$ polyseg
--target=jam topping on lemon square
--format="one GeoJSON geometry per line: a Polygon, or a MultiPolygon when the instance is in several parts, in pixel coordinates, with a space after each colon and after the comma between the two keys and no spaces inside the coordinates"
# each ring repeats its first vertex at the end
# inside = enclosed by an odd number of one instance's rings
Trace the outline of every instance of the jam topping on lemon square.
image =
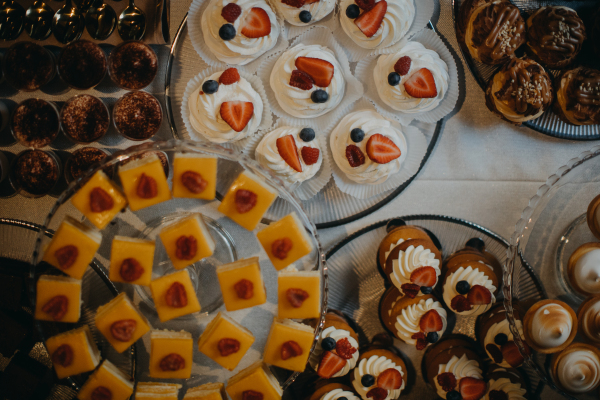
{"type": "Polygon", "coordinates": [[[243,171],[230,187],[218,209],[222,213],[246,229],[250,231],[254,230],[266,212],[278,195],[277,191],[264,182],[261,178],[247,171],[243,171]]]}
{"type": "Polygon", "coordinates": [[[75,279],[81,279],[83,276],[88,266],[92,261],[100,245],[102,238],[101,234],[96,230],[88,227],[82,224],[71,217],[67,216],[55,233],[44,254],[43,261],[47,262],[75,279]]]}
{"type": "Polygon", "coordinates": [[[112,242],[109,276],[109,279],[114,282],[119,282],[128,283],[146,286],[150,285],[152,274],[155,246],[155,241],[132,238],[121,236],[115,236],[112,242]]]}
{"type": "Polygon", "coordinates": [[[95,324],[97,328],[105,337],[117,352],[121,353],[127,349],[146,333],[151,329],[147,320],[139,311],[129,299],[125,293],[121,293],[108,303],[98,308],[95,319],[95,324]]]}
{"type": "Polygon", "coordinates": [[[171,194],[164,171],[162,163],[156,154],[133,161],[127,163],[119,167],[119,175],[124,192],[129,202],[130,210],[136,211],[159,203],[171,199],[171,194]]]}
{"type": "Polygon", "coordinates": [[[208,383],[203,385],[188,389],[185,396],[184,395],[184,400],[226,400],[227,396],[225,392],[224,385],[223,383],[208,383]]]}
{"type": "Polygon", "coordinates": [[[133,378],[124,373],[108,360],[104,360],[99,368],[91,375],[77,394],[77,398],[81,400],[97,400],[101,399],[120,400],[127,400],[133,393],[133,388],[134,382],[133,378]]]}
{"type": "Polygon", "coordinates": [[[106,175],[103,171],[98,171],[72,196],[71,203],[91,222],[99,229],[103,229],[127,204],[127,200],[117,187],[106,175]]]}
{"type": "Polygon", "coordinates": [[[199,351],[204,354],[223,367],[231,371],[234,370],[253,343],[255,339],[251,332],[235,321],[223,313],[219,312],[215,318],[209,323],[199,339],[198,343],[199,351]]]}
{"type": "Polygon", "coordinates": [[[150,286],[152,295],[159,318],[163,322],[188,314],[199,312],[201,309],[188,269],[185,269],[180,271],[169,274],[152,281],[150,286]]]}
{"type": "Polygon", "coordinates": [[[81,280],[68,277],[61,276],[41,275],[37,282],[35,319],[57,322],[69,322],[74,323],[78,322],[80,316],[81,300],[81,280]]]}
{"type": "Polygon", "coordinates": [[[232,263],[222,265],[217,268],[217,273],[225,306],[228,312],[251,307],[266,303],[266,293],[257,256],[249,259],[240,260],[232,263]]]}
{"type": "Polygon", "coordinates": [[[150,353],[149,376],[154,378],[175,379],[186,379],[190,378],[193,361],[193,341],[191,333],[185,331],[153,330],[150,336],[151,346],[150,353]]]}
{"type": "Polygon", "coordinates": [[[318,318],[320,314],[321,290],[321,273],[318,271],[305,271],[285,270],[279,272],[278,279],[278,318],[284,318],[299,319],[318,318]]]}
{"type": "Polygon", "coordinates": [[[217,167],[217,158],[199,154],[185,153],[178,153],[174,155],[173,168],[173,196],[180,198],[193,198],[209,200],[214,200],[216,193],[217,167]]]}
{"type": "Polygon", "coordinates": [[[274,320],[265,346],[263,358],[266,363],[290,370],[301,372],[305,370],[306,365],[314,339],[314,329],[310,326],[295,322],[288,319],[281,319],[275,318],[274,320]]]}
{"type": "Polygon", "coordinates": [[[292,263],[309,254],[313,249],[312,241],[296,213],[292,213],[263,229],[257,233],[257,237],[276,270],[281,270],[288,266],[292,263]]]}
{"type": "Polygon", "coordinates": [[[182,269],[200,260],[212,255],[215,247],[215,243],[205,222],[201,214],[193,214],[162,229],[159,236],[172,263],[175,269],[182,269]]]}
{"type": "Polygon", "coordinates": [[[177,384],[165,383],[143,382],[138,382],[136,386],[135,400],[178,400],[179,396],[179,391],[183,385],[177,384]]]}
{"type": "Polygon", "coordinates": [[[232,377],[228,381],[226,390],[232,400],[246,400],[251,399],[274,400],[280,400],[282,396],[282,390],[277,380],[265,364],[261,360],[253,364],[232,377]]]}
{"type": "Polygon", "coordinates": [[[88,325],[83,325],[83,327],[68,331],[49,338],[46,342],[46,347],[53,363],[56,374],[59,379],[93,370],[99,364],[101,357],[88,325]]]}

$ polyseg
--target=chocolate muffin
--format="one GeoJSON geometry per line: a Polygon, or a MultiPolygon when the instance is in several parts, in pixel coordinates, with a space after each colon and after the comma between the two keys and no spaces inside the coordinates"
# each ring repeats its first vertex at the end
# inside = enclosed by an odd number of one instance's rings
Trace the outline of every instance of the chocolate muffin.
{"type": "Polygon", "coordinates": [[[142,89],[150,84],[154,79],[158,70],[158,60],[154,51],[147,45],[139,41],[129,41],[121,44],[112,51],[109,62],[109,70],[111,78],[116,85],[122,88],[130,90],[137,90],[142,89]]]}
{"type": "Polygon", "coordinates": [[[60,77],[70,86],[77,89],[89,89],[99,84],[105,76],[107,68],[107,62],[105,54],[99,46],[87,40],[79,40],[69,44],[63,48],[58,58],[58,72],[60,77]]]}
{"type": "Polygon", "coordinates": [[[25,150],[18,155],[13,162],[11,174],[11,182],[15,190],[21,190],[24,195],[30,197],[40,197],[50,192],[57,182],[59,178],[61,168],[59,159],[53,153],[40,150],[25,150]]]}
{"type": "Polygon", "coordinates": [[[574,125],[587,125],[600,124],[600,71],[594,69],[583,67],[566,70],[557,78],[555,84],[556,88],[556,100],[553,107],[554,112],[566,123],[574,125]]]}
{"type": "Polygon", "coordinates": [[[54,104],[41,99],[33,98],[22,101],[13,112],[10,123],[13,137],[25,147],[40,148],[48,145],[55,139],[58,134],[59,128],[59,117],[58,112],[54,104]]]}
{"type": "Polygon", "coordinates": [[[12,45],[5,53],[2,63],[4,75],[9,83],[17,90],[28,91],[33,91],[38,89],[53,78],[55,71],[54,59],[51,53],[43,47],[35,43],[24,41],[12,45]]]}
{"type": "Polygon", "coordinates": [[[160,127],[162,122],[162,113],[160,103],[154,96],[142,91],[130,92],[121,97],[115,105],[113,109],[113,118],[115,126],[121,135],[131,140],[145,140],[154,136],[160,127]]]}
{"type": "MultiPolygon", "coordinates": [[[[80,177],[91,167],[103,161],[109,154],[101,149],[90,147],[83,147],[74,152],[66,163],[65,170],[65,178],[68,183],[80,177]]],[[[104,172],[110,176],[110,169],[108,166],[104,172]]]]}
{"type": "Polygon", "coordinates": [[[109,126],[110,120],[108,109],[100,99],[90,95],[85,94],[73,97],[65,103],[62,109],[60,118],[61,128],[67,137],[78,143],[90,143],[99,140],[107,131],[109,126]]]}

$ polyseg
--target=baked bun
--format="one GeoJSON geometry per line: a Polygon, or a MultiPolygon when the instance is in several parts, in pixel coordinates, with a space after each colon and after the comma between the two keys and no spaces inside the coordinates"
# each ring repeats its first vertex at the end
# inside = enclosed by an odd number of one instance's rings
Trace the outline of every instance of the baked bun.
{"type": "Polygon", "coordinates": [[[600,71],[594,69],[583,67],[579,67],[562,72],[556,81],[556,100],[553,107],[554,112],[566,123],[574,125],[585,125],[600,124],[600,71]]]}

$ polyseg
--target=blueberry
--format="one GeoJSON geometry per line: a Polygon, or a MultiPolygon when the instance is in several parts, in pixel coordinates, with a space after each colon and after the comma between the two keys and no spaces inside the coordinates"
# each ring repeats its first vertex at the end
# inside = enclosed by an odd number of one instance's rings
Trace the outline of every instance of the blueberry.
{"type": "Polygon", "coordinates": [[[459,281],[456,285],[456,290],[459,294],[464,295],[465,295],[469,292],[470,288],[470,284],[467,281],[463,280],[461,281],[459,281]]]}
{"type": "Polygon", "coordinates": [[[375,378],[374,376],[369,374],[365,374],[361,379],[361,384],[365,387],[369,387],[375,384],[375,378]]]}
{"type": "Polygon", "coordinates": [[[315,131],[311,128],[303,128],[300,132],[299,137],[305,142],[309,142],[315,139],[315,131]]]}
{"type": "Polygon", "coordinates": [[[359,17],[360,13],[360,9],[356,4],[352,4],[348,6],[346,10],[346,16],[351,19],[355,19],[355,18],[359,17]]]}
{"type": "Polygon", "coordinates": [[[507,343],[508,339],[507,335],[503,333],[498,333],[494,338],[494,342],[499,346],[501,346],[507,343]]]}
{"type": "Polygon", "coordinates": [[[304,23],[308,23],[311,21],[312,17],[311,13],[309,11],[305,10],[304,10],[299,13],[299,17],[300,21],[304,23]]]}
{"type": "Polygon", "coordinates": [[[458,391],[452,390],[446,394],[446,399],[449,400],[462,400],[462,396],[461,395],[458,391]]]}
{"type": "Polygon", "coordinates": [[[220,38],[226,41],[232,40],[236,35],[236,31],[233,25],[231,24],[225,24],[221,26],[219,30],[219,34],[220,38]]]}
{"type": "Polygon", "coordinates": [[[362,129],[358,128],[354,128],[351,132],[351,138],[353,142],[357,143],[361,142],[364,138],[365,133],[364,132],[362,129]]]}
{"type": "Polygon", "coordinates": [[[439,334],[436,332],[429,332],[428,334],[427,332],[426,340],[430,343],[436,343],[439,339],[439,334]]]}
{"type": "Polygon", "coordinates": [[[433,288],[429,286],[422,286],[420,289],[423,294],[431,294],[433,290],[433,288]]]}
{"type": "Polygon", "coordinates": [[[207,94],[212,94],[218,91],[219,85],[217,81],[213,80],[208,80],[202,84],[202,91],[207,94]]]}
{"type": "Polygon", "coordinates": [[[391,72],[388,76],[388,84],[391,86],[395,86],[399,85],[400,81],[401,81],[401,77],[398,73],[394,72],[391,72]]]}
{"type": "Polygon", "coordinates": [[[311,94],[311,98],[314,103],[323,103],[327,101],[329,96],[326,91],[319,89],[320,90],[316,90],[311,94]]]}
{"type": "Polygon", "coordinates": [[[482,253],[485,249],[485,242],[480,238],[471,238],[464,246],[474,248],[482,253]]]}
{"type": "Polygon", "coordinates": [[[322,340],[321,345],[322,349],[326,351],[330,351],[336,348],[336,340],[332,338],[329,337],[322,340]]]}

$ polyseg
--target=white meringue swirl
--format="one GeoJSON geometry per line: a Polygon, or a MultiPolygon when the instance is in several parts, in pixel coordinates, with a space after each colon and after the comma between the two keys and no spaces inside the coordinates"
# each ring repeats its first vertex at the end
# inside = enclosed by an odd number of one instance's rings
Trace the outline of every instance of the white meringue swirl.
{"type": "MultiPolygon", "coordinates": [[[[393,271],[390,277],[393,284],[402,292],[401,286],[407,283],[411,283],[410,276],[416,269],[427,266],[433,267],[436,273],[436,281],[432,288],[436,286],[441,271],[439,267],[440,262],[435,257],[434,253],[420,245],[415,248],[412,244],[404,251],[399,251],[398,258],[393,260],[393,271]]],[[[417,295],[422,297],[423,293],[419,291],[417,295]]]]}
{"type": "Polygon", "coordinates": [[[488,383],[488,389],[485,395],[484,400],[490,400],[489,395],[490,391],[501,391],[507,394],[508,400],[526,400],[525,396],[527,393],[526,389],[522,388],[520,384],[511,382],[509,378],[499,378],[498,380],[490,379],[488,383]]]}
{"type": "Polygon", "coordinates": [[[597,388],[600,383],[600,360],[594,351],[587,349],[579,349],[572,351],[567,350],[566,354],[561,354],[558,362],[556,378],[559,380],[561,386],[566,390],[572,393],[587,393],[597,388]]]}
{"type": "Polygon", "coordinates": [[[435,310],[440,315],[443,325],[442,329],[438,333],[440,338],[443,334],[447,325],[447,313],[440,303],[432,298],[422,299],[417,303],[404,308],[396,318],[395,326],[397,333],[397,337],[407,343],[412,345],[416,345],[416,339],[410,338],[416,333],[421,332],[420,325],[420,320],[424,314],[431,310],[435,310]]]}
{"type": "Polygon", "coordinates": [[[338,388],[331,391],[323,395],[320,399],[321,400],[337,400],[343,397],[347,399],[348,400],[361,400],[351,392],[338,388]]]}
{"type": "Polygon", "coordinates": [[[309,357],[309,362],[313,370],[317,371],[321,360],[321,356],[324,351],[321,345],[324,338],[333,338],[336,342],[346,337],[350,343],[357,351],[353,354],[351,359],[348,359],[346,365],[332,377],[338,377],[345,376],[351,369],[355,367],[359,357],[358,344],[356,340],[352,337],[348,331],[341,329],[336,329],[335,327],[331,326],[322,331],[314,350],[309,357]]]}
{"type": "Polygon", "coordinates": [[[600,294],[600,249],[594,249],[584,254],[578,259],[573,268],[573,276],[578,286],[587,293],[596,294],[600,294]]]}
{"type": "Polygon", "coordinates": [[[548,348],[553,348],[563,345],[568,339],[571,333],[573,326],[573,320],[570,312],[560,305],[555,303],[550,303],[542,306],[534,313],[532,320],[531,329],[529,333],[530,337],[539,347],[548,348]]]}
{"type": "Polygon", "coordinates": [[[305,4],[299,8],[293,7],[284,3],[280,0],[273,0],[273,2],[284,19],[291,24],[297,26],[307,26],[317,22],[324,18],[332,12],[335,6],[336,2],[335,0],[319,0],[313,3],[305,4]],[[300,11],[308,11],[311,15],[311,20],[307,23],[302,22],[299,17],[300,11]]]}
{"type": "Polygon", "coordinates": [[[402,384],[399,389],[389,390],[385,400],[397,399],[400,395],[406,384],[405,374],[401,367],[396,365],[393,361],[384,356],[373,355],[367,359],[362,359],[358,365],[354,370],[354,374],[353,385],[356,392],[361,396],[363,400],[368,400],[367,395],[368,391],[374,386],[368,387],[364,387],[361,382],[362,377],[367,374],[372,375],[375,379],[375,383],[379,375],[386,370],[393,368],[400,372],[402,378],[402,384]]]}
{"type": "MultiPolygon", "coordinates": [[[[492,355],[488,352],[487,347],[488,344],[495,344],[495,336],[501,333],[504,334],[508,337],[508,341],[513,341],[514,337],[510,329],[509,323],[507,319],[504,319],[499,322],[493,324],[488,330],[485,336],[484,341],[484,348],[486,352],[492,361],[494,361],[492,355]]],[[[521,320],[516,320],[517,329],[522,337],[524,337],[523,332],[523,326],[521,320]]],[[[506,368],[510,368],[511,366],[507,361],[503,359],[503,361],[497,365],[499,365],[506,368]]]]}
{"type": "Polygon", "coordinates": [[[465,353],[459,358],[454,354],[447,364],[440,364],[438,370],[438,374],[434,379],[434,384],[436,388],[438,396],[439,396],[446,400],[446,393],[438,382],[437,376],[443,373],[449,372],[454,374],[457,382],[462,378],[467,377],[471,377],[479,379],[483,379],[481,370],[477,361],[468,359],[465,353]]]}
{"type": "Polygon", "coordinates": [[[581,333],[591,340],[596,342],[600,342],[600,301],[597,300],[595,303],[588,307],[581,317],[581,333]]]}
{"type": "Polygon", "coordinates": [[[495,302],[495,297],[494,293],[496,289],[493,283],[486,274],[479,268],[487,268],[489,273],[493,273],[492,268],[486,264],[480,263],[483,265],[474,267],[470,266],[466,268],[460,267],[454,272],[447,277],[443,289],[443,298],[446,304],[450,306],[452,299],[459,294],[456,290],[456,284],[460,281],[466,280],[471,287],[478,285],[483,286],[489,290],[491,294],[491,301],[489,304],[473,305],[472,310],[460,312],[453,310],[456,314],[463,315],[479,315],[489,310],[495,302]]]}

